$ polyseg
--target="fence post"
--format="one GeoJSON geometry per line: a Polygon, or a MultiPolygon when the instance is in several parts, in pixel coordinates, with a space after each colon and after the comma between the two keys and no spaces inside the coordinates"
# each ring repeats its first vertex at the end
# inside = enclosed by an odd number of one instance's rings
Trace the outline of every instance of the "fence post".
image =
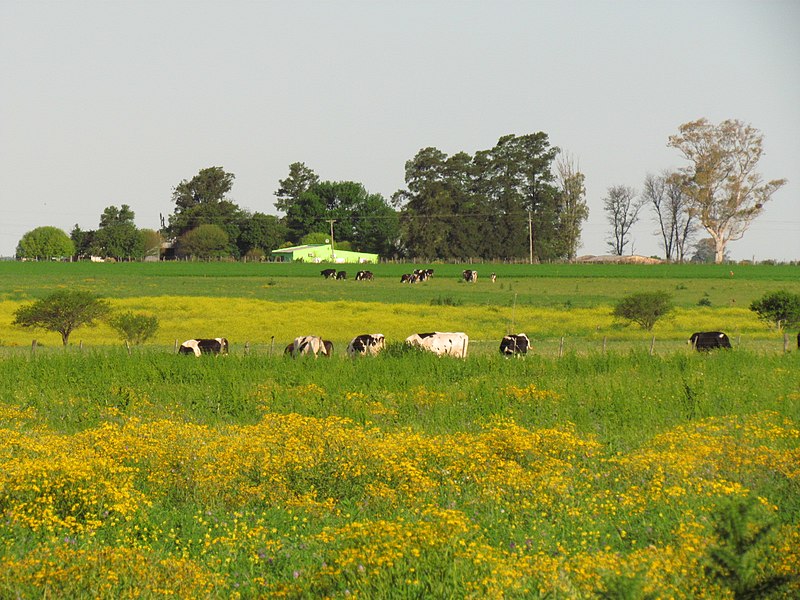
{"type": "Polygon", "coordinates": [[[179,348],[178,344],[178,340],[176,339],[175,338],[174,345],[174,353],[177,354],[178,352],[178,348],[179,348]]]}
{"type": "Polygon", "coordinates": [[[32,340],[31,351],[34,355],[37,348],[37,340],[35,339],[32,340]]]}
{"type": "Polygon", "coordinates": [[[83,350],[83,342],[81,339],[79,342],[79,351],[82,352],[83,350]]]}
{"type": "Polygon", "coordinates": [[[244,347],[244,352],[246,356],[249,355],[250,347],[249,341],[246,341],[244,347]]]}
{"type": "Polygon", "coordinates": [[[565,337],[561,336],[560,341],[558,357],[560,358],[563,356],[564,338],[565,337]]]}
{"type": "Polygon", "coordinates": [[[652,338],[650,347],[650,351],[649,354],[652,356],[654,354],[655,338],[655,334],[652,338]]]}
{"type": "Polygon", "coordinates": [[[270,351],[269,355],[271,358],[273,354],[274,344],[274,335],[271,336],[270,351]]]}
{"type": "Polygon", "coordinates": [[[607,339],[607,335],[603,337],[602,350],[603,354],[606,354],[607,339]]]}
{"type": "Polygon", "coordinates": [[[783,349],[784,353],[788,353],[789,349],[789,338],[788,334],[784,332],[783,337],[783,349]]]}
{"type": "Polygon", "coordinates": [[[125,340],[125,344],[128,356],[131,356],[131,348],[128,340],[125,340]]]}

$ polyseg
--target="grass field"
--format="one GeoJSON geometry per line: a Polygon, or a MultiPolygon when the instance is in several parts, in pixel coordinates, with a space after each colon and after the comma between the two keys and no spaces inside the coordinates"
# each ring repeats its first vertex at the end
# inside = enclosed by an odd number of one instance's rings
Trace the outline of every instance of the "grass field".
{"type": "Polygon", "coordinates": [[[498,273],[498,282],[459,283],[460,266],[437,265],[434,280],[414,286],[399,284],[403,265],[378,265],[372,283],[322,281],[317,269],[302,265],[52,265],[0,264],[0,320],[5,322],[0,355],[0,598],[702,598],[797,597],[800,593],[800,351],[782,352],[781,340],[745,308],[753,298],[778,287],[800,292],[795,267],[736,267],[734,276],[710,267],[652,267],[479,265],[477,270],[498,273]],[[152,311],[162,320],[158,340],[127,353],[105,326],[79,330],[66,352],[42,333],[11,328],[14,308],[59,286],[87,288],[110,299],[114,306],[152,311]],[[344,342],[357,333],[381,331],[393,340],[430,328],[465,330],[475,342],[466,361],[400,350],[353,361],[341,355],[344,342]],[[648,352],[652,334],[616,323],[609,317],[611,303],[631,290],[670,289],[679,307],[672,319],[656,327],[656,352],[648,352]],[[296,334],[318,332],[335,340],[340,353],[330,360],[284,358],[281,345],[296,334]],[[224,333],[235,343],[229,357],[173,355],[173,339],[224,333]],[[686,331],[720,327],[741,342],[732,352],[692,353],[685,346],[686,331]],[[504,360],[496,347],[511,321],[534,339],[534,351],[524,359],[504,360]],[[47,344],[34,353],[27,349],[34,334],[47,344]],[[695,306],[704,292],[712,306],[695,306]]]}

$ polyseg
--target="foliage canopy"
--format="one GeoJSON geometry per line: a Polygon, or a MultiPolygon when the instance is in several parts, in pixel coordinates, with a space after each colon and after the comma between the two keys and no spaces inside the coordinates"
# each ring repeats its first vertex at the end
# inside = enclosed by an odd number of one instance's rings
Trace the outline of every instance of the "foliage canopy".
{"type": "Polygon", "coordinates": [[[64,231],[52,226],[42,226],[34,229],[24,234],[17,246],[17,257],[29,259],[48,259],[58,257],[72,256],[75,248],[73,243],[64,231]]]}
{"type": "Polygon", "coordinates": [[[616,305],[613,311],[614,316],[626,319],[640,325],[643,329],[650,330],[660,318],[670,313],[673,309],[671,295],[662,291],[653,292],[641,292],[630,295],[620,300],[616,305]]]}
{"type": "Polygon", "coordinates": [[[774,326],[778,331],[786,327],[791,327],[800,325],[800,294],[792,293],[785,290],[777,290],[779,291],[770,292],[750,304],[750,309],[758,314],[759,318],[774,326]]]}
{"type": "Polygon", "coordinates": [[[38,328],[60,333],[64,347],[68,344],[69,337],[73,330],[84,325],[93,325],[96,320],[102,318],[109,312],[110,308],[107,301],[100,299],[88,292],[76,290],[60,290],[31,304],[20,307],[15,313],[13,324],[25,327],[38,328]]]}

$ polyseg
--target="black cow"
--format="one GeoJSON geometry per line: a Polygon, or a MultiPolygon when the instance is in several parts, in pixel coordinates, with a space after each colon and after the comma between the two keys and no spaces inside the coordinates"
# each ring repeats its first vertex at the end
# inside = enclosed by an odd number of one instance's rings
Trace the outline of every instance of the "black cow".
{"type": "Polygon", "coordinates": [[[373,273],[370,271],[365,271],[361,270],[363,271],[359,271],[356,273],[355,280],[358,281],[365,280],[372,281],[374,277],[373,273]]]}
{"type": "Polygon", "coordinates": [[[197,338],[188,340],[182,343],[178,351],[181,354],[193,354],[196,356],[203,354],[228,354],[228,342],[226,338],[201,339],[197,338]]]}
{"type": "Polygon", "coordinates": [[[694,348],[699,351],[707,351],[719,348],[732,348],[730,341],[727,335],[722,332],[715,331],[711,332],[699,332],[693,333],[688,342],[694,348]]]}
{"type": "Polygon", "coordinates": [[[505,356],[522,355],[527,354],[530,344],[528,337],[525,333],[520,333],[518,334],[510,334],[503,337],[500,346],[500,353],[505,356]]]}
{"type": "Polygon", "coordinates": [[[464,270],[462,273],[463,279],[467,282],[471,282],[473,283],[477,281],[478,273],[476,270],[464,270]]]}
{"type": "Polygon", "coordinates": [[[346,277],[347,275],[345,271],[338,271],[336,274],[336,280],[346,280],[346,277]]]}
{"type": "Polygon", "coordinates": [[[336,269],[326,269],[321,271],[321,275],[327,279],[328,279],[335,277],[337,273],[336,269]]]}
{"type": "Polygon", "coordinates": [[[367,334],[359,335],[351,340],[347,348],[348,355],[352,357],[358,355],[377,355],[385,346],[385,339],[384,334],[367,334]]]}

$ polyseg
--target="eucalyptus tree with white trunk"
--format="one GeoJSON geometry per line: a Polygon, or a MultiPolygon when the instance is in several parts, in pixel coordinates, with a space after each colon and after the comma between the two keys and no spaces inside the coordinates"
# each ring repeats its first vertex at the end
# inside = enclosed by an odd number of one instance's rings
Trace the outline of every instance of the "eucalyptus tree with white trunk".
{"type": "Polygon", "coordinates": [[[761,214],[764,206],[776,191],[786,183],[785,179],[772,180],[765,183],[756,168],[763,154],[763,136],[756,128],[737,120],[726,120],[716,126],[704,118],[681,125],[678,134],[669,137],[668,145],[679,150],[691,164],[680,170],[683,188],[691,200],[691,210],[715,242],[715,263],[721,263],[728,243],[742,238],[752,221],[761,214]]]}

